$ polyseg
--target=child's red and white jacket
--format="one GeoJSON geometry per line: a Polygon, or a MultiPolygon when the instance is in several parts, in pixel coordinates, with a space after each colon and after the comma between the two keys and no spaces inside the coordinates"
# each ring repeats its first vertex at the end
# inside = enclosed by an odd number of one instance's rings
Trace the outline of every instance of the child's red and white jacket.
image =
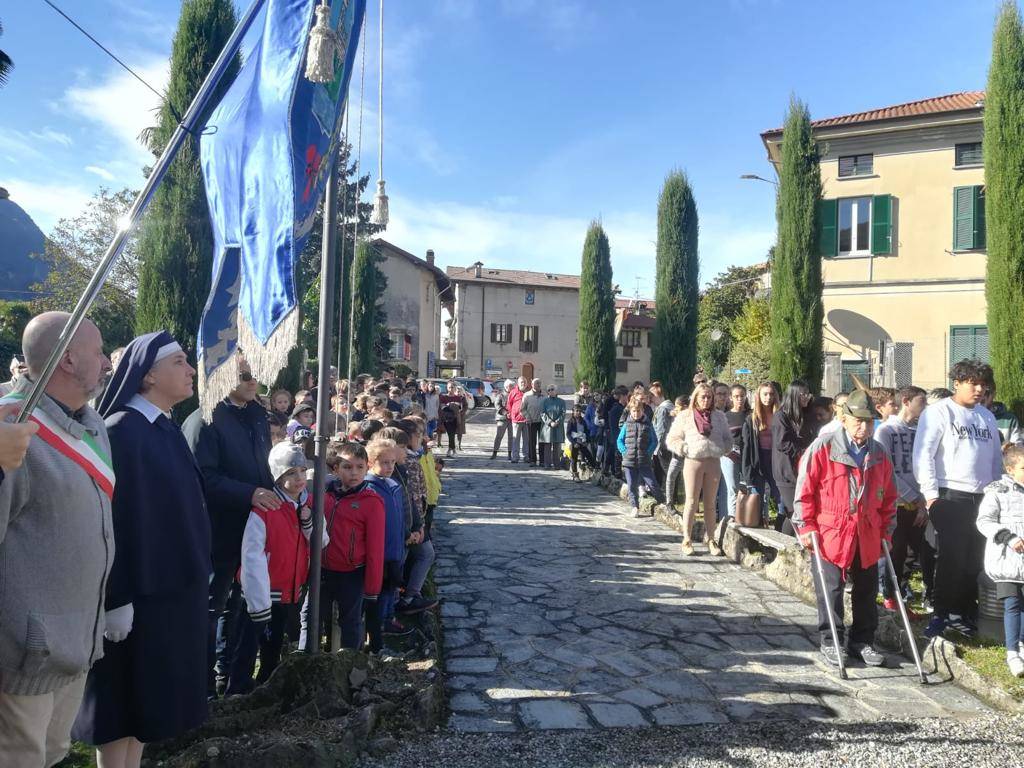
{"type": "MultiPolygon", "coordinates": [[[[242,538],[240,580],[249,615],[255,623],[270,620],[272,603],[291,605],[301,601],[309,570],[309,538],[312,532],[312,519],[300,520],[300,512],[311,501],[305,492],[297,503],[279,489],[274,488],[281,502],[276,509],[268,511],[252,508],[242,538]]],[[[329,544],[329,535],[325,529],[322,544],[323,548],[329,544]]]]}

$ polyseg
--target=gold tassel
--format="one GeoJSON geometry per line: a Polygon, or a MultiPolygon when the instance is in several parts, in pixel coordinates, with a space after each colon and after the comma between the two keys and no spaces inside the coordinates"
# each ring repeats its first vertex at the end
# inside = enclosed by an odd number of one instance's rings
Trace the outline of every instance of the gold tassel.
{"type": "Polygon", "coordinates": [[[305,76],[309,81],[319,83],[331,83],[335,78],[335,71],[336,61],[344,55],[344,47],[340,38],[330,24],[331,9],[325,0],[315,10],[317,18],[312,30],[310,31],[305,76]]]}

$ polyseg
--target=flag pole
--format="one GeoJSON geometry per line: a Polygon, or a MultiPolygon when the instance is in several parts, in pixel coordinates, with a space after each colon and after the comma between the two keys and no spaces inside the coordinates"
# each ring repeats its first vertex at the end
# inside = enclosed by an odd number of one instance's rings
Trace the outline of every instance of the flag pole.
{"type": "Polygon", "coordinates": [[[71,314],[45,365],[24,402],[17,421],[24,422],[39,401],[59,362],[95,300],[124,248],[128,238],[150,202],[173,160],[188,136],[196,130],[199,117],[204,113],[213,94],[240,48],[245,35],[263,7],[265,0],[253,0],[231,35],[154,166],[144,187],[139,193],[79,300],[71,314]]]}
{"type": "Polygon", "coordinates": [[[310,561],[308,598],[306,652],[317,654],[320,650],[320,593],[321,547],[324,525],[324,503],[326,472],[326,454],[330,436],[327,432],[330,407],[330,367],[335,296],[333,288],[336,273],[335,252],[337,225],[337,198],[338,164],[340,141],[331,152],[324,204],[323,229],[320,280],[320,295],[318,341],[318,364],[313,501],[313,529],[310,540],[310,561]]]}

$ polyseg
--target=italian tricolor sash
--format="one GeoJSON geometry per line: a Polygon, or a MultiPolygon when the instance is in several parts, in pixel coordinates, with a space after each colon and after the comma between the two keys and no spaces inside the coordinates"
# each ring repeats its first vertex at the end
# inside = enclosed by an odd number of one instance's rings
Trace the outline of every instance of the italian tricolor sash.
{"type": "MultiPolygon", "coordinates": [[[[38,406],[28,418],[40,427],[36,435],[60,453],[81,467],[97,484],[108,497],[112,498],[115,484],[115,477],[110,458],[87,430],[81,439],[75,437],[57,423],[38,406]]],[[[15,392],[0,399],[0,405],[25,400],[25,393],[15,392]]]]}

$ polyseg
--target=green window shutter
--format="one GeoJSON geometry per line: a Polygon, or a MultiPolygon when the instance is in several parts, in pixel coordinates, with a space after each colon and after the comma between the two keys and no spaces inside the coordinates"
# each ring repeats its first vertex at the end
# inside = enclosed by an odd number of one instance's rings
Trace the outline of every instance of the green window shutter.
{"type": "Polygon", "coordinates": [[[976,209],[977,187],[968,186],[954,188],[953,201],[953,251],[960,251],[970,250],[976,248],[976,209]]]}
{"type": "Polygon", "coordinates": [[[871,218],[872,235],[871,252],[875,255],[888,255],[892,253],[892,232],[893,228],[891,195],[886,194],[873,196],[871,218]]]}
{"type": "Polygon", "coordinates": [[[974,226],[975,230],[974,241],[974,249],[986,249],[986,223],[984,186],[978,185],[973,187],[974,226]]]}
{"type": "Polygon", "coordinates": [[[818,237],[819,257],[834,257],[838,255],[838,209],[837,200],[829,200],[821,199],[818,205],[819,220],[818,225],[818,237]]]}

